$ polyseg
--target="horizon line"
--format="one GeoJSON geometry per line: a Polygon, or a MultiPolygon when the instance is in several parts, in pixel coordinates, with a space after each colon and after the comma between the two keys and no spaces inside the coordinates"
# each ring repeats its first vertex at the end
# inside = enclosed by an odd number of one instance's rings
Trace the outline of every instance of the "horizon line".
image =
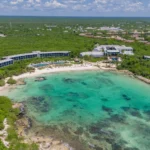
{"type": "Polygon", "coordinates": [[[85,17],[98,18],[150,18],[150,16],[64,16],[66,15],[62,16],[55,16],[41,15],[0,15],[0,17],[82,17],[80,18],[84,17],[87,18],[85,17]]]}

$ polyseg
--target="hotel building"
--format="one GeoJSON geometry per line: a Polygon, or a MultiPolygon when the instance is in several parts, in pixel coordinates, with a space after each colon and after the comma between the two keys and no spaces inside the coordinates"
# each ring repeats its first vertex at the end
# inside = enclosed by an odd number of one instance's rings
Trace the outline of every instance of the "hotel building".
{"type": "Polygon", "coordinates": [[[36,57],[38,58],[53,57],[63,57],[63,56],[65,57],[70,55],[70,51],[59,51],[49,52],[33,51],[32,53],[28,53],[22,54],[14,55],[3,57],[3,60],[0,60],[0,67],[4,67],[10,65],[14,63],[14,61],[18,61],[27,59],[36,58],[36,57]]]}

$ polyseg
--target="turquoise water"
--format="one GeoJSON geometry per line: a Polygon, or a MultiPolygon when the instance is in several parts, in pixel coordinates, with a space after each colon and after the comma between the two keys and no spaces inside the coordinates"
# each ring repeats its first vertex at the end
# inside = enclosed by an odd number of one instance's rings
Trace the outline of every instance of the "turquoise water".
{"type": "Polygon", "coordinates": [[[84,72],[67,72],[48,75],[44,75],[47,80],[40,82],[36,82],[34,78],[26,79],[26,85],[20,86],[9,92],[8,96],[15,101],[20,102],[24,102],[27,108],[28,115],[39,125],[33,130],[47,134],[52,135],[57,138],[61,138],[65,141],[69,143],[78,150],[86,150],[90,149],[101,150],[149,150],[150,148],[150,86],[136,79],[124,75],[111,72],[95,71],[86,71],[84,72]]]}

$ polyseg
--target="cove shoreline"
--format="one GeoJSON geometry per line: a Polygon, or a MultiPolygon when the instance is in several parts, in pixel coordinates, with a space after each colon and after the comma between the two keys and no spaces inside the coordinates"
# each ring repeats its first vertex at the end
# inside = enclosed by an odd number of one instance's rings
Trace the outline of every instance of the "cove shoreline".
{"type": "MultiPolygon", "coordinates": [[[[29,74],[30,73],[27,73],[31,76],[24,77],[26,78],[31,77],[35,77],[43,74],[55,73],[59,72],[76,71],[87,70],[92,71],[96,70],[101,71],[110,71],[118,73],[121,73],[125,75],[128,75],[134,78],[135,76],[134,74],[126,70],[120,70],[122,71],[115,69],[117,68],[104,68],[103,66],[103,68],[96,66],[86,66],[82,67],[84,66],[79,67],[79,66],[78,64],[77,66],[69,70],[70,67],[68,67],[65,69],[62,67],[56,69],[56,68],[51,69],[47,68],[42,70],[39,70],[37,74],[37,72],[29,74]],[[78,67],[81,69],[77,69],[78,67]],[[45,73],[44,72],[45,70],[45,73]]],[[[51,138],[51,137],[44,136],[44,138],[41,134],[39,135],[38,133],[38,136],[33,134],[30,134],[30,136],[25,136],[25,139],[27,143],[31,141],[30,140],[38,144],[40,144],[41,147],[46,140],[47,142],[45,143],[51,143],[52,145],[45,144],[43,145],[48,147],[54,145],[56,146],[57,144],[60,145],[65,146],[65,149],[67,145],[68,147],[67,143],[63,143],[58,137],[59,140],[51,138]]],[[[22,76],[27,75],[25,74],[21,74],[23,75],[18,76],[15,78],[13,78],[17,80],[24,79],[22,76]]],[[[11,87],[9,88],[13,87],[14,88],[19,84],[12,86],[7,85],[9,86],[7,87],[11,87]]],[[[26,112],[26,114],[24,114],[28,117],[26,112]]],[[[69,148],[69,150],[71,149],[73,148],[69,148]]],[[[22,137],[24,137],[23,135],[22,137]]]]}
{"type": "MultiPolygon", "coordinates": [[[[85,62],[87,63],[76,65],[69,66],[61,67],[63,66],[59,67],[50,68],[38,69],[36,67],[35,71],[30,73],[31,72],[24,73],[20,75],[11,77],[19,82],[18,81],[23,79],[33,77],[37,77],[41,75],[55,73],[63,72],[78,71],[93,71],[97,70],[102,71],[112,71],[118,73],[122,73],[129,76],[137,79],[145,83],[150,84],[150,79],[148,79],[144,77],[136,75],[128,70],[119,70],[117,69],[115,64],[109,64],[109,68],[107,65],[107,64],[101,62],[93,63],[85,62]]],[[[4,91],[6,91],[11,88],[15,88],[18,85],[22,85],[20,84],[11,85],[7,84],[7,82],[9,78],[6,78],[5,81],[6,84],[4,86],[0,87],[0,95],[2,96],[4,91]]]]}

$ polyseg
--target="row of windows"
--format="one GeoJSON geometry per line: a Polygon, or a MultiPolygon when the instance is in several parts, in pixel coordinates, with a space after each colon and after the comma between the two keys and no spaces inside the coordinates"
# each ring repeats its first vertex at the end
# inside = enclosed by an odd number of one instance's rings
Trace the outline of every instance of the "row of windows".
{"type": "MultiPolygon", "coordinates": [[[[69,53],[48,53],[46,54],[40,54],[40,57],[49,57],[54,56],[52,57],[61,56],[69,56],[69,53]]],[[[38,55],[36,54],[34,55],[29,55],[14,57],[12,57],[12,59],[17,60],[29,59],[30,58],[38,57],[38,55]]]]}
{"type": "Polygon", "coordinates": [[[13,57],[11,58],[15,60],[20,60],[25,59],[37,57],[37,55],[27,55],[23,56],[13,57]]]}
{"type": "Polygon", "coordinates": [[[13,64],[13,61],[9,61],[9,62],[0,63],[0,67],[8,66],[9,65],[13,64]]]}
{"type": "MultiPolygon", "coordinates": [[[[56,57],[59,56],[57,57],[62,56],[69,56],[69,53],[48,53],[44,54],[40,54],[39,56],[42,57],[56,57]]],[[[13,57],[10,59],[16,60],[20,60],[32,58],[38,57],[38,55],[39,54],[32,54],[34,55],[29,55],[19,56],[13,57]]],[[[7,61],[9,62],[0,63],[0,67],[9,66],[7,65],[13,64],[13,61],[7,61]]]]}
{"type": "Polygon", "coordinates": [[[53,57],[60,56],[68,56],[70,54],[66,53],[49,53],[45,54],[40,54],[40,57],[48,57],[55,56],[53,57]]]}

